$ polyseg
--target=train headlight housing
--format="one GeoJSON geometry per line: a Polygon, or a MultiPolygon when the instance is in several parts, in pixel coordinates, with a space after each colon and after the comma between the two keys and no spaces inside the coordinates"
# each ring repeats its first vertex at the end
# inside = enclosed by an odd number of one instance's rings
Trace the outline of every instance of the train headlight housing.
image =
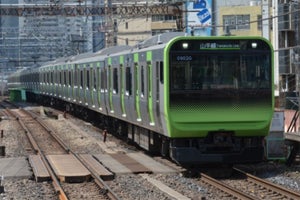
{"type": "Polygon", "coordinates": [[[251,44],[252,48],[255,48],[253,49],[257,48],[257,43],[256,42],[252,42],[251,44]]]}
{"type": "Polygon", "coordinates": [[[189,45],[187,42],[183,42],[185,43],[182,43],[182,48],[184,49],[188,49],[189,45]]]}

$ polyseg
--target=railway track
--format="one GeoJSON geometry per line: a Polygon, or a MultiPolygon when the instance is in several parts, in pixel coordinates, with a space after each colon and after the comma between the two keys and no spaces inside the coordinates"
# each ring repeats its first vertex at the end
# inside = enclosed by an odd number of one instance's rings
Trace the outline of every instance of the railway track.
{"type": "Polygon", "coordinates": [[[218,191],[218,195],[223,197],[226,199],[240,199],[247,200],[270,199],[278,199],[295,200],[300,199],[300,193],[294,191],[273,183],[260,178],[245,172],[237,168],[233,168],[234,172],[239,174],[243,178],[239,179],[234,179],[230,178],[230,180],[218,180],[211,177],[204,173],[200,173],[200,180],[205,183],[213,187],[218,191]]]}
{"type": "MultiPolygon", "coordinates": [[[[54,124],[47,124],[51,121],[55,121],[56,120],[45,118],[39,118],[39,112],[28,112],[27,110],[19,109],[13,109],[13,111],[10,111],[17,120],[14,122],[19,122],[32,142],[32,146],[33,152],[40,154],[48,154],[42,158],[47,162],[48,158],[46,156],[56,152],[54,152],[45,145],[39,145],[39,143],[48,143],[46,140],[52,141],[50,143],[58,143],[56,144],[50,144],[50,146],[58,145],[61,150],[56,153],[63,154],[72,154],[85,165],[85,164],[81,157],[82,153],[79,146],[72,144],[73,145],[67,144],[60,140],[60,137],[66,134],[58,134],[54,130],[52,126],[54,124]],[[36,131],[40,134],[31,133],[36,131]],[[39,120],[39,125],[35,124],[39,120]],[[73,148],[75,149],[76,153],[73,152],[73,148]],[[46,136],[47,134],[51,134],[51,136],[46,136]],[[36,142],[34,139],[38,138],[36,142]],[[56,142],[57,139],[60,142],[56,142]],[[46,138],[48,139],[41,139],[46,138]]],[[[60,199],[68,198],[71,199],[78,199],[75,196],[82,191],[86,191],[81,193],[83,194],[89,194],[89,196],[85,198],[85,195],[82,197],[86,199],[102,199],[104,198],[99,198],[99,194],[106,197],[103,199],[119,199],[114,195],[110,193],[108,184],[115,181],[114,179],[108,183],[102,180],[95,175],[95,178],[92,174],[94,180],[86,182],[81,185],[80,183],[72,184],[65,183],[57,181],[53,184],[57,194],[64,193],[60,199]],[[72,193],[75,189],[76,193],[72,193]],[[102,184],[102,187],[97,186],[102,184]]],[[[137,175],[132,175],[136,177],[135,180],[137,185],[142,186],[138,183],[144,182],[145,186],[143,187],[147,188],[151,185],[150,181],[137,175]]],[[[160,190],[159,195],[166,197],[168,197],[170,191],[166,191],[156,186],[151,186],[158,189],[156,190],[160,190]]],[[[86,140],[86,135],[78,137],[81,141],[86,140]]],[[[123,198],[124,192],[114,188],[119,191],[119,195],[123,198]]],[[[119,152],[121,148],[119,146],[115,146],[116,152],[119,152]]],[[[127,178],[133,180],[131,176],[129,173],[127,178]]],[[[61,138],[65,141],[69,141],[67,138],[61,138]]],[[[75,130],[78,132],[80,128],[79,127],[75,130]]],[[[136,192],[133,189],[132,193],[136,192]]],[[[132,167],[136,168],[136,165],[132,167]]],[[[86,168],[90,168],[87,165],[86,168]]],[[[128,175],[123,175],[126,177],[128,175]]],[[[131,196],[131,198],[135,196],[131,196]]],[[[87,152],[86,150],[83,151],[87,152]]]]}
{"type": "Polygon", "coordinates": [[[250,194],[250,195],[255,197],[255,199],[284,199],[295,200],[300,199],[300,193],[294,191],[273,183],[260,178],[245,172],[237,168],[234,168],[235,171],[240,174],[244,177],[244,181],[248,183],[248,187],[246,188],[245,186],[246,191],[244,191],[250,194]]]}
{"type": "MultiPolygon", "coordinates": [[[[62,187],[68,199],[76,199],[75,195],[78,195],[78,191],[82,192],[81,198],[87,198],[84,194],[88,193],[92,194],[89,199],[113,199],[115,198],[106,196],[109,192],[107,188],[111,188],[119,195],[115,195],[126,199],[127,196],[130,199],[135,198],[131,194],[133,194],[143,187],[147,187],[150,182],[156,182],[156,176],[142,176],[131,174],[116,177],[114,180],[108,181],[99,180],[95,178],[90,182],[71,184],[58,182],[62,187]],[[128,185],[129,182],[134,188],[134,184],[139,189],[130,191],[130,195],[123,193],[129,189],[127,187],[119,188],[121,184],[128,185]],[[99,193],[104,196],[99,198],[99,193]],[[104,184],[104,186],[99,187],[100,184],[104,184]]],[[[276,192],[272,189],[268,189],[264,186],[256,187],[252,185],[258,185],[244,175],[243,178],[237,179],[231,179],[230,181],[224,180],[215,180],[205,174],[201,174],[201,182],[197,183],[197,179],[190,180],[192,185],[198,184],[197,189],[205,187],[211,187],[211,190],[217,198],[224,199],[272,199],[276,198],[285,199],[298,199],[298,197],[288,196],[282,192],[276,192]]],[[[78,151],[78,146],[64,143],[69,139],[61,138],[62,135],[66,135],[66,133],[58,134],[59,128],[53,130],[55,123],[66,123],[65,121],[53,120],[41,118],[36,114],[29,114],[24,111],[19,111],[19,116],[15,118],[18,118],[20,122],[23,118],[27,119],[31,117],[43,124],[48,134],[52,134],[54,139],[59,141],[60,139],[64,140],[57,143],[62,143],[61,147],[64,154],[74,154],[75,157],[78,154],[82,154],[82,150],[78,151]],[[53,124],[48,122],[53,121],[53,124]]],[[[190,195],[171,185],[168,186],[178,191],[170,199],[181,199],[181,197],[177,197],[181,194],[186,197],[190,195]]],[[[154,186],[160,189],[161,193],[161,196],[167,196],[169,200],[171,195],[160,186],[154,186]]],[[[79,141],[85,141],[89,138],[85,135],[78,134],[82,136],[77,137],[79,141]]],[[[28,132],[39,130],[40,133],[40,129],[32,127],[28,132]]],[[[32,126],[33,122],[27,121],[26,125],[32,126]]],[[[204,194],[199,195],[210,200],[210,198],[204,194]]],[[[166,184],[165,180],[161,180],[162,184],[166,184]]],[[[56,187],[55,191],[60,191],[56,187]]],[[[293,192],[289,191],[287,192],[290,194],[293,192]]],[[[46,148],[44,150],[43,151],[47,152],[46,148]]],[[[20,109],[14,109],[15,111],[20,109]]],[[[206,191],[207,189],[202,190],[206,191]]],[[[87,152],[89,151],[83,150],[87,152]]]]}
{"type": "Polygon", "coordinates": [[[3,115],[4,116],[9,119],[14,118],[15,116],[10,109],[11,108],[13,107],[14,108],[16,107],[12,104],[11,104],[7,101],[1,101],[0,103],[0,107],[4,109],[1,110],[1,112],[3,115]]]}
{"type": "Polygon", "coordinates": [[[34,113],[27,111],[23,109],[19,109],[12,112],[18,119],[20,124],[24,129],[31,143],[33,148],[41,157],[51,176],[51,177],[55,191],[58,193],[59,199],[71,199],[68,197],[72,195],[73,188],[67,186],[68,184],[64,184],[64,188],[61,183],[60,183],[50,165],[48,159],[47,161],[46,155],[55,154],[73,154],[82,164],[86,166],[89,170],[93,178],[93,183],[86,184],[82,184],[79,188],[89,187],[85,190],[90,191],[102,191],[97,193],[98,197],[92,197],[98,199],[119,199],[115,193],[108,187],[102,179],[95,174],[92,170],[87,167],[88,165],[74,153],[69,148],[66,144],[57,137],[55,133],[40,120],[34,113]],[[98,187],[98,189],[94,188],[98,187]]]}

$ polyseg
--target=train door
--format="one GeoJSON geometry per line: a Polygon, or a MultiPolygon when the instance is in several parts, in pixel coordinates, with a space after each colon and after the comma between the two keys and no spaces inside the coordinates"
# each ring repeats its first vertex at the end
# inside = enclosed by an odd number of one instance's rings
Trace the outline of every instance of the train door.
{"type": "Polygon", "coordinates": [[[84,84],[84,71],[83,67],[84,68],[82,64],[81,63],[79,70],[78,69],[79,75],[79,97],[78,95],[79,99],[79,103],[82,104],[84,104],[85,100],[85,96],[84,89],[85,91],[84,84]]]}
{"type": "Polygon", "coordinates": [[[155,78],[156,85],[155,92],[156,90],[155,97],[155,111],[158,124],[159,123],[157,127],[162,127],[161,119],[160,102],[160,85],[163,84],[163,62],[161,61],[156,61],[155,78]]]}
{"type": "Polygon", "coordinates": [[[107,91],[106,95],[107,93],[106,100],[106,105],[109,113],[114,113],[113,101],[112,100],[113,92],[112,75],[112,71],[111,58],[109,58],[108,61],[108,65],[106,71],[107,69],[107,91]]]}
{"type": "Polygon", "coordinates": [[[124,111],[124,107],[122,107],[122,102],[123,104],[122,98],[123,94],[122,96],[122,88],[123,88],[122,79],[123,74],[122,73],[122,68],[124,60],[124,56],[120,56],[119,58],[118,56],[112,58],[112,66],[111,64],[112,70],[112,98],[113,114],[116,116],[120,117],[123,115],[124,111]]]}
{"type": "Polygon", "coordinates": [[[91,62],[90,67],[88,71],[89,77],[89,84],[90,82],[89,88],[88,103],[91,108],[95,108],[94,97],[93,99],[95,87],[93,86],[95,86],[94,83],[94,63],[92,63],[91,62]]]}
{"type": "Polygon", "coordinates": [[[97,92],[97,102],[98,106],[97,106],[100,111],[104,110],[103,109],[102,100],[101,102],[102,96],[102,92],[101,83],[102,79],[101,68],[101,63],[99,62],[97,62],[96,73],[97,74],[96,77],[97,84],[96,88],[97,92]]]}
{"type": "Polygon", "coordinates": [[[84,84],[85,84],[84,86],[85,98],[84,102],[86,106],[91,106],[92,104],[92,83],[91,85],[92,81],[92,65],[94,64],[90,63],[86,65],[85,64],[84,71],[84,84]]]}
{"type": "Polygon", "coordinates": [[[77,102],[79,101],[78,97],[79,93],[78,74],[78,64],[76,64],[72,67],[74,67],[73,74],[74,79],[73,82],[74,80],[73,85],[73,102],[77,102]]]}
{"type": "Polygon", "coordinates": [[[104,113],[107,114],[107,106],[108,108],[107,101],[108,103],[107,96],[108,91],[107,84],[107,74],[108,76],[106,65],[105,67],[105,62],[102,67],[100,67],[100,98],[99,103],[100,105],[99,110],[104,113]]]}
{"type": "Polygon", "coordinates": [[[136,117],[135,106],[134,102],[135,96],[133,96],[133,70],[133,59],[132,54],[126,56],[125,72],[125,88],[124,105],[126,109],[126,119],[130,121],[136,121],[136,117]]]}
{"type": "Polygon", "coordinates": [[[58,79],[58,97],[61,98],[62,98],[62,92],[63,94],[62,90],[63,92],[62,83],[62,72],[63,70],[61,65],[59,66],[58,79]]]}
{"type": "Polygon", "coordinates": [[[134,83],[134,101],[136,116],[136,121],[140,122],[141,121],[142,121],[141,117],[140,108],[140,86],[139,81],[140,83],[139,76],[139,67],[137,62],[135,62],[134,65],[134,81],[133,79],[134,83]]]}
{"type": "Polygon", "coordinates": [[[44,78],[44,82],[45,94],[48,94],[48,90],[47,79],[47,70],[46,72],[47,68],[45,68],[43,74],[44,78]]]}
{"type": "Polygon", "coordinates": [[[68,88],[67,83],[67,66],[65,66],[67,65],[63,66],[63,98],[66,99],[67,97],[68,88]]]}
{"type": "Polygon", "coordinates": [[[148,95],[147,100],[148,107],[147,105],[149,117],[149,124],[150,126],[154,126],[155,125],[153,109],[153,93],[152,95],[153,89],[153,75],[152,64],[151,60],[148,60],[147,63],[147,91],[148,95]]]}
{"type": "Polygon", "coordinates": [[[69,101],[73,98],[72,95],[72,78],[73,80],[71,70],[72,70],[72,66],[70,65],[68,65],[68,72],[67,70],[68,76],[68,87],[67,100],[69,101]]]}
{"type": "Polygon", "coordinates": [[[98,72],[97,74],[98,67],[98,63],[94,63],[92,69],[92,89],[93,87],[92,92],[92,108],[95,109],[99,107],[98,102],[98,77],[97,79],[98,72]]]}
{"type": "Polygon", "coordinates": [[[125,76],[123,60],[122,61],[121,63],[120,61],[120,70],[119,68],[120,74],[120,81],[119,79],[120,87],[120,101],[121,113],[122,117],[126,117],[126,112],[124,98],[125,100],[125,76]]]}
{"type": "Polygon", "coordinates": [[[84,105],[88,106],[89,105],[89,101],[90,85],[90,75],[89,71],[90,67],[90,64],[84,64],[84,67],[83,72],[84,70],[83,85],[84,99],[83,101],[84,105]]]}

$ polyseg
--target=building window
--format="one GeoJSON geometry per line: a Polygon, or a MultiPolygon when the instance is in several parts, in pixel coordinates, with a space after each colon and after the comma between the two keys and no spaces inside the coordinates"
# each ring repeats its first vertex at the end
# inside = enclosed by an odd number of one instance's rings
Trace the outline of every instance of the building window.
{"type": "Polygon", "coordinates": [[[249,30],[250,28],[250,15],[224,15],[223,18],[223,26],[224,24],[223,30],[225,31],[227,26],[229,29],[230,30],[249,30]]]}
{"type": "Polygon", "coordinates": [[[128,29],[128,22],[125,22],[125,29],[128,29]]]}
{"type": "Polygon", "coordinates": [[[262,30],[262,15],[257,15],[257,28],[258,30],[262,30]]]}
{"type": "Polygon", "coordinates": [[[171,15],[152,15],[152,22],[161,21],[173,21],[177,19],[177,16],[171,15]]]}

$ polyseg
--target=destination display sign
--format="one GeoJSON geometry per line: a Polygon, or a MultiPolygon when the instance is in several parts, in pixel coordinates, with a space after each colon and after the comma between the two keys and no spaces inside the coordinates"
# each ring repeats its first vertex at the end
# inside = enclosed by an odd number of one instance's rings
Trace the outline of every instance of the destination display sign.
{"type": "Polygon", "coordinates": [[[225,43],[223,40],[221,43],[215,42],[210,42],[200,43],[200,49],[240,49],[240,44],[238,43],[225,43]]]}

